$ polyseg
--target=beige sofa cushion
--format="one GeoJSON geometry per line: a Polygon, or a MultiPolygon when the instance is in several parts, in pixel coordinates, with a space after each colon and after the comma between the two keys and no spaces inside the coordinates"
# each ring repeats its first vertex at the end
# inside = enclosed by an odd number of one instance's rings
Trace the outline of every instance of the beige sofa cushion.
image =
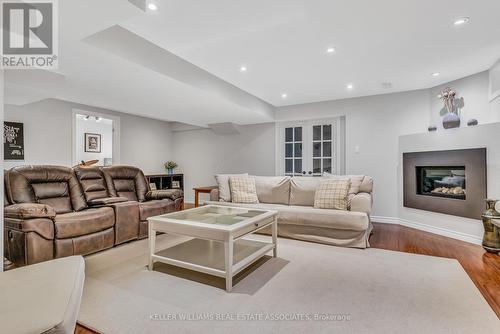
{"type": "MultiPolygon", "coordinates": [[[[260,203],[258,204],[240,204],[237,206],[248,208],[270,210],[274,210],[278,211],[278,224],[285,224],[307,226],[311,226],[325,228],[339,229],[349,231],[366,231],[369,227],[369,218],[366,213],[345,211],[341,210],[325,209],[316,209],[312,207],[298,206],[289,206],[285,205],[260,203]]],[[[209,202],[204,204],[224,205],[231,206],[231,203],[209,202]]]]}
{"type": "Polygon", "coordinates": [[[371,214],[372,204],[372,196],[368,193],[362,192],[357,193],[359,194],[353,194],[349,195],[349,206],[351,211],[357,212],[361,212],[365,213],[369,215],[371,214]]]}
{"type": "Polygon", "coordinates": [[[290,183],[290,205],[311,206],[311,208],[314,204],[314,199],[316,190],[319,185],[321,178],[315,177],[292,177],[290,183]]]}
{"type": "Polygon", "coordinates": [[[364,179],[364,175],[348,175],[350,182],[349,194],[356,194],[360,192],[360,187],[364,179]]]}
{"type": "Polygon", "coordinates": [[[219,200],[222,201],[227,202],[231,202],[231,192],[229,182],[229,178],[232,176],[248,176],[248,172],[243,174],[219,174],[215,175],[215,178],[218,185],[219,193],[219,200]]]}
{"type": "Polygon", "coordinates": [[[367,177],[363,175],[334,175],[326,172],[322,174],[324,178],[333,179],[342,179],[349,178],[351,181],[351,185],[349,190],[349,194],[356,194],[360,192],[364,192],[371,193],[372,189],[373,182],[371,177],[367,177]]]}
{"type": "Polygon", "coordinates": [[[369,176],[365,176],[360,186],[359,191],[359,192],[368,193],[372,193],[373,191],[373,178],[369,176]]]}
{"type": "Polygon", "coordinates": [[[314,208],[326,209],[330,209],[347,210],[348,206],[347,198],[350,187],[351,181],[348,179],[324,179],[320,181],[320,182],[315,194],[314,208]]]}
{"type": "Polygon", "coordinates": [[[248,176],[230,176],[229,180],[231,192],[231,199],[233,203],[259,203],[256,190],[255,178],[248,176]]]}
{"type": "Polygon", "coordinates": [[[282,204],[289,205],[290,185],[290,176],[255,176],[255,182],[258,199],[260,203],[265,203],[282,204]]]}

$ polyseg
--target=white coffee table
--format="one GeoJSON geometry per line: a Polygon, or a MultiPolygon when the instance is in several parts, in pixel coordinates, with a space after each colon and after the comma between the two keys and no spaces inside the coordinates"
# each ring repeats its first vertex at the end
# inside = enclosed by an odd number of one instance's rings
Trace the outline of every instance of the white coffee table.
{"type": "Polygon", "coordinates": [[[160,262],[225,278],[226,282],[226,291],[230,292],[232,288],[232,278],[241,271],[273,249],[273,257],[277,257],[277,212],[272,210],[256,210],[244,208],[209,205],[201,207],[153,217],[149,218],[149,261],[148,268],[152,271],[154,262],[160,262]],[[192,237],[193,239],[166,249],[157,251],[155,246],[156,232],[192,237]],[[252,240],[246,237],[270,225],[272,230],[272,242],[267,242],[252,240]]]}

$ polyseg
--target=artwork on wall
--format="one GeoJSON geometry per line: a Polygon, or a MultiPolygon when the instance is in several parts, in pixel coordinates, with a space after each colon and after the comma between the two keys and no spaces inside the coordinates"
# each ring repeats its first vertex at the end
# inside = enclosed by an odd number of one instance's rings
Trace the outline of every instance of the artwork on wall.
{"type": "Polygon", "coordinates": [[[4,122],[4,160],[24,160],[24,130],[23,123],[9,122],[4,122]]]}
{"type": "Polygon", "coordinates": [[[85,152],[92,153],[101,153],[101,135],[99,134],[85,133],[84,146],[85,144],[85,152]]]}

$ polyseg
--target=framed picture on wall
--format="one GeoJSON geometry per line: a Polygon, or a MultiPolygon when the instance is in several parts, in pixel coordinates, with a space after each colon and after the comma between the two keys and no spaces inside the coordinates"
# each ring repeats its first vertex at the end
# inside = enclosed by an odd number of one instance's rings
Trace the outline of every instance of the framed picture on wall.
{"type": "Polygon", "coordinates": [[[85,133],[84,144],[85,142],[85,152],[92,153],[101,153],[101,135],[99,134],[85,133]]]}
{"type": "Polygon", "coordinates": [[[24,160],[24,130],[23,123],[9,122],[4,122],[4,160],[24,160]]]}

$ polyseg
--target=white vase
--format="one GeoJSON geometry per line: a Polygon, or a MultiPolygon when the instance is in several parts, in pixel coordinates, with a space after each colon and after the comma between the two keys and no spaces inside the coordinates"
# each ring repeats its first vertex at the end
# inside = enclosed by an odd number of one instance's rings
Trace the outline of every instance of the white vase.
{"type": "Polygon", "coordinates": [[[446,129],[455,128],[460,127],[460,118],[457,114],[448,112],[443,118],[443,127],[446,129]]]}

